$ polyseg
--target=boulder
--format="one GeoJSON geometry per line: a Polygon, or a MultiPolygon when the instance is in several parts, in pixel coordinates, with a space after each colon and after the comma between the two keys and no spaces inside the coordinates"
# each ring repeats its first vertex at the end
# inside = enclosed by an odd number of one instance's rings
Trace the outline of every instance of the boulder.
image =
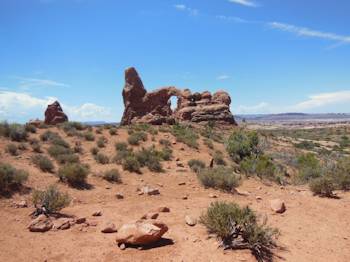
{"type": "Polygon", "coordinates": [[[185,221],[187,225],[191,226],[195,226],[197,222],[198,221],[194,218],[188,215],[185,216],[185,221]]]}
{"type": "Polygon", "coordinates": [[[64,113],[62,108],[59,102],[57,101],[55,101],[55,102],[47,106],[47,108],[45,112],[45,124],[52,125],[54,125],[68,121],[68,118],[66,114],[64,113]]]}
{"type": "Polygon", "coordinates": [[[70,228],[72,221],[73,223],[72,219],[66,218],[60,218],[53,221],[53,229],[56,230],[65,230],[70,228]]]}
{"type": "Polygon", "coordinates": [[[43,214],[41,215],[38,216],[38,217],[31,221],[31,222],[28,227],[28,229],[32,232],[45,232],[50,230],[53,226],[51,219],[43,214]]]}
{"type": "Polygon", "coordinates": [[[107,222],[103,227],[101,231],[103,233],[114,233],[118,231],[114,223],[111,222],[107,222]]]}
{"type": "Polygon", "coordinates": [[[140,220],[135,222],[124,224],[118,231],[116,239],[116,242],[120,244],[145,245],[151,244],[156,242],[160,240],[163,235],[168,231],[168,227],[162,222],[154,220],[148,221],[150,220],[140,220]]]}
{"type": "Polygon", "coordinates": [[[286,211],[286,207],[284,202],[282,200],[278,199],[275,199],[270,201],[270,206],[272,210],[276,213],[284,213],[286,211]]]}
{"type": "Polygon", "coordinates": [[[192,94],[189,89],[181,90],[173,86],[161,88],[148,93],[143,85],[142,81],[135,68],[132,67],[125,70],[125,84],[122,93],[125,107],[121,123],[123,125],[129,125],[133,123],[145,123],[159,125],[166,123],[172,125],[175,121],[182,122],[200,122],[217,121],[226,124],[236,124],[233,116],[230,111],[231,98],[227,92],[223,91],[218,91],[212,95],[207,91],[200,93],[196,92],[192,94]],[[178,97],[177,108],[173,111],[171,108],[170,98],[174,96],[178,97]]]}

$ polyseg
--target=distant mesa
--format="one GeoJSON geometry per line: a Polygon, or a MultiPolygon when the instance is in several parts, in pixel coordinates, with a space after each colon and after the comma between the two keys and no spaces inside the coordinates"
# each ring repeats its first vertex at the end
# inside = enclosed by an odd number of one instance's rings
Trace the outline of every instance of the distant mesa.
{"type": "Polygon", "coordinates": [[[200,93],[197,92],[193,93],[188,89],[181,90],[173,86],[161,88],[151,92],[147,92],[143,85],[142,81],[135,68],[132,67],[125,70],[125,85],[122,93],[125,107],[121,123],[123,125],[127,125],[135,123],[145,123],[159,125],[166,123],[173,124],[176,122],[203,122],[214,121],[222,124],[237,125],[230,110],[231,99],[228,93],[224,91],[215,92],[213,95],[207,91],[200,93]],[[174,112],[171,108],[170,97],[177,97],[177,106],[174,112]]]}
{"type": "Polygon", "coordinates": [[[57,101],[55,101],[55,102],[49,105],[48,106],[45,112],[45,124],[52,125],[54,125],[68,121],[68,118],[66,114],[64,113],[62,108],[59,102],[57,101]]]}

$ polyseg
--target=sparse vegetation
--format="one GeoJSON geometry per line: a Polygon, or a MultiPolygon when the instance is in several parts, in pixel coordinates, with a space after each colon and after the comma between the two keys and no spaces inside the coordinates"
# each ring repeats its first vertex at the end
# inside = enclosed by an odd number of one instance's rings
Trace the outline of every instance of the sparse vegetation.
{"type": "Polygon", "coordinates": [[[313,153],[306,153],[308,154],[303,154],[299,156],[297,160],[297,164],[299,171],[298,177],[301,182],[307,182],[311,180],[312,179],[319,177],[321,174],[321,168],[319,160],[316,157],[313,153]]]}
{"type": "Polygon", "coordinates": [[[256,131],[247,131],[240,129],[241,130],[234,131],[230,136],[227,142],[227,143],[226,147],[227,151],[232,158],[233,160],[238,161],[238,162],[243,160],[244,158],[259,154],[260,152],[258,147],[259,141],[259,137],[256,131]]]}
{"type": "Polygon", "coordinates": [[[60,138],[60,136],[56,133],[49,130],[47,130],[42,134],[40,135],[40,139],[45,142],[48,141],[50,141],[56,138],[60,138]]]}
{"type": "Polygon", "coordinates": [[[224,158],[224,154],[221,151],[217,150],[216,150],[213,155],[213,159],[215,164],[217,165],[221,165],[225,166],[226,164],[226,162],[224,158]]]}
{"type": "Polygon", "coordinates": [[[122,164],[123,170],[128,170],[126,171],[140,173],[140,164],[134,155],[126,155],[124,159],[122,160],[122,164]]]}
{"type": "Polygon", "coordinates": [[[54,168],[54,166],[51,160],[47,157],[43,155],[35,155],[32,157],[32,161],[34,165],[38,167],[38,168],[44,172],[52,172],[54,168]]]}
{"type": "Polygon", "coordinates": [[[194,173],[198,173],[207,166],[205,164],[203,161],[196,159],[192,159],[188,161],[188,164],[192,171],[196,172],[194,173]]]}
{"type": "Polygon", "coordinates": [[[66,164],[60,168],[58,172],[58,176],[60,180],[66,182],[70,185],[74,187],[82,187],[87,184],[86,183],[86,179],[89,173],[89,168],[85,165],[84,165],[77,163],[68,163],[70,164],[66,164]]]}
{"type": "Polygon", "coordinates": [[[332,179],[329,177],[325,175],[326,176],[319,177],[314,179],[310,181],[309,186],[311,191],[316,195],[327,197],[331,197],[335,195],[334,194],[333,191],[336,189],[332,179]]]}
{"type": "Polygon", "coordinates": [[[6,137],[11,139],[13,141],[19,142],[26,141],[28,137],[28,134],[25,128],[25,126],[18,124],[9,124],[6,122],[1,122],[0,125],[0,136],[6,137]]]}
{"type": "Polygon", "coordinates": [[[190,126],[187,126],[179,124],[176,124],[172,126],[171,133],[175,136],[177,141],[180,142],[184,143],[190,147],[194,148],[198,148],[198,141],[197,143],[198,136],[190,126]]]}
{"type": "Polygon", "coordinates": [[[25,127],[25,131],[29,133],[36,133],[37,130],[35,126],[31,124],[26,124],[25,127]]]}
{"type": "Polygon", "coordinates": [[[158,151],[153,147],[147,149],[143,148],[139,151],[135,153],[135,156],[141,167],[146,166],[147,166],[150,171],[158,172],[162,172],[163,170],[162,166],[160,162],[160,152],[158,151]]]}
{"type": "Polygon", "coordinates": [[[83,134],[83,135],[86,141],[93,141],[95,140],[95,136],[94,135],[91,131],[88,131],[83,134]]]}
{"type": "Polygon", "coordinates": [[[142,132],[135,132],[129,135],[128,139],[128,143],[131,145],[140,145],[138,144],[142,141],[147,141],[147,133],[140,131],[142,132]]]}
{"type": "Polygon", "coordinates": [[[35,190],[32,195],[32,201],[35,207],[45,207],[47,213],[54,213],[59,211],[70,204],[71,200],[68,194],[66,193],[61,193],[55,185],[50,185],[50,186],[46,188],[47,189],[43,191],[37,190],[35,190]]]}
{"type": "Polygon", "coordinates": [[[214,149],[214,145],[211,139],[206,138],[204,139],[203,140],[204,145],[205,145],[210,149],[214,149]]]}
{"type": "Polygon", "coordinates": [[[13,143],[8,143],[10,144],[7,144],[6,148],[6,152],[12,155],[13,156],[17,156],[19,154],[17,145],[13,143]]]}
{"type": "Polygon", "coordinates": [[[122,151],[126,150],[128,146],[127,143],[121,142],[117,142],[115,145],[116,150],[118,151],[122,151]]]}
{"type": "Polygon", "coordinates": [[[98,153],[95,155],[95,159],[97,163],[102,164],[108,164],[109,162],[109,157],[106,155],[102,153],[98,153]]]}
{"type": "Polygon", "coordinates": [[[259,261],[272,261],[273,255],[272,250],[277,247],[276,240],[279,233],[277,229],[272,228],[266,225],[266,220],[259,224],[256,213],[251,209],[248,206],[243,208],[239,207],[236,203],[215,202],[210,205],[205,213],[200,217],[200,221],[207,229],[209,233],[216,234],[221,241],[221,246],[226,249],[228,248],[235,249],[250,249],[252,253],[257,259],[259,261]]]}
{"type": "Polygon", "coordinates": [[[108,142],[107,141],[106,137],[102,136],[98,138],[97,142],[97,146],[100,148],[102,148],[106,146],[104,145],[108,142]]]}
{"type": "Polygon", "coordinates": [[[113,136],[117,135],[117,129],[113,127],[109,129],[109,132],[111,136],[113,136]]]}
{"type": "Polygon", "coordinates": [[[27,179],[28,178],[28,174],[26,171],[19,169],[14,168],[12,165],[8,164],[0,163],[0,194],[7,194],[13,191],[14,190],[18,190],[27,179]]]}
{"type": "Polygon", "coordinates": [[[258,156],[252,156],[248,158],[246,158],[242,161],[240,163],[240,168],[242,172],[249,176],[253,176],[255,175],[262,179],[267,179],[274,180],[277,174],[277,168],[273,162],[271,158],[265,155],[260,155],[258,156]]]}
{"type": "Polygon", "coordinates": [[[160,139],[159,141],[160,145],[162,145],[166,147],[171,147],[171,142],[167,139],[160,139]]]}
{"type": "Polygon", "coordinates": [[[99,148],[95,147],[92,147],[90,151],[93,156],[94,154],[94,156],[98,154],[99,152],[99,148]]]}
{"type": "Polygon", "coordinates": [[[211,168],[201,169],[197,175],[199,180],[205,187],[210,188],[220,189],[224,191],[228,191],[229,192],[239,185],[240,181],[240,177],[236,174],[235,174],[231,168],[227,168],[222,166],[218,166],[218,167],[211,168]]]}
{"type": "Polygon", "coordinates": [[[113,169],[109,170],[105,172],[104,171],[103,178],[109,182],[114,183],[120,183],[122,182],[120,174],[118,169],[113,169]]]}

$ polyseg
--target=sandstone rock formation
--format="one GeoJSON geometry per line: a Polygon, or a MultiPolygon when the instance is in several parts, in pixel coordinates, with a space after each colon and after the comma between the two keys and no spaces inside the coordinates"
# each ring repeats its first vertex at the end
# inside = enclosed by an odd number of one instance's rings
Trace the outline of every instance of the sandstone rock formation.
{"type": "Polygon", "coordinates": [[[68,121],[68,118],[66,114],[64,113],[62,108],[58,101],[55,101],[55,102],[49,105],[48,106],[45,112],[45,124],[53,125],[61,123],[68,121]]]}
{"type": "Polygon", "coordinates": [[[213,94],[207,91],[200,93],[191,93],[190,89],[181,90],[174,87],[165,87],[151,92],[147,92],[143,85],[142,81],[134,67],[125,70],[125,85],[123,91],[123,95],[125,110],[121,122],[122,126],[134,123],[138,123],[161,124],[165,123],[172,124],[176,121],[181,122],[201,122],[214,121],[229,124],[236,124],[229,107],[231,102],[231,99],[227,92],[219,91],[213,94]],[[177,108],[172,112],[170,98],[174,96],[178,97],[177,108]]]}

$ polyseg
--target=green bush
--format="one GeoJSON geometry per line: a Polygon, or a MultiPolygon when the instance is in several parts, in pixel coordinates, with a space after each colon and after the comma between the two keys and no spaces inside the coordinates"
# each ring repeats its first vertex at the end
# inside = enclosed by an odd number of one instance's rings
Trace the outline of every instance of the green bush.
{"type": "Polygon", "coordinates": [[[107,141],[107,139],[103,136],[102,136],[98,138],[97,142],[97,146],[100,148],[106,147],[105,146],[105,145],[107,141]]]}
{"type": "Polygon", "coordinates": [[[138,161],[135,156],[132,155],[127,155],[124,160],[123,158],[122,164],[123,170],[126,170],[132,172],[140,173],[140,167],[141,167],[139,162],[138,161]]]}
{"type": "Polygon", "coordinates": [[[226,165],[226,161],[224,160],[224,156],[222,152],[217,150],[217,151],[214,152],[213,157],[214,163],[217,165],[221,165],[225,166],[226,165]]]}
{"type": "Polygon", "coordinates": [[[94,141],[95,140],[95,136],[94,135],[91,131],[88,131],[83,134],[85,135],[83,135],[86,141],[94,141]]]}
{"type": "Polygon", "coordinates": [[[82,145],[80,141],[76,141],[74,147],[73,146],[73,151],[76,153],[81,154],[83,153],[83,149],[82,145]]]}
{"type": "Polygon", "coordinates": [[[210,149],[214,149],[214,145],[212,141],[213,140],[211,140],[207,138],[206,137],[203,141],[204,145],[205,145],[210,149]]]}
{"type": "Polygon", "coordinates": [[[192,159],[188,161],[188,164],[192,171],[196,172],[194,173],[198,173],[207,166],[205,164],[203,161],[196,159],[192,159]]]}
{"type": "Polygon", "coordinates": [[[97,163],[104,164],[108,164],[109,162],[109,157],[106,155],[102,153],[97,153],[99,154],[95,155],[95,159],[97,163]]]}
{"type": "Polygon", "coordinates": [[[304,140],[301,142],[293,145],[297,148],[305,150],[310,150],[310,151],[314,149],[316,148],[314,147],[318,147],[318,144],[315,144],[315,143],[311,141],[304,140]]]}
{"type": "Polygon", "coordinates": [[[129,135],[128,139],[128,143],[131,145],[140,145],[138,144],[142,141],[147,141],[147,133],[143,132],[135,132],[130,135],[129,135]]]}
{"type": "Polygon", "coordinates": [[[205,187],[210,188],[220,189],[224,191],[231,192],[234,188],[238,186],[240,182],[240,177],[236,174],[235,174],[231,168],[227,168],[222,166],[218,166],[218,167],[202,169],[200,171],[197,175],[200,181],[205,187]]]}
{"type": "Polygon", "coordinates": [[[171,142],[167,139],[160,139],[159,142],[160,144],[166,147],[171,147],[171,142]]]}
{"type": "Polygon", "coordinates": [[[34,155],[32,158],[32,160],[33,164],[37,166],[41,170],[44,172],[52,172],[54,168],[54,166],[51,160],[45,156],[41,155],[34,155]]]}
{"type": "Polygon", "coordinates": [[[216,234],[221,241],[222,241],[221,246],[226,249],[228,248],[237,249],[250,249],[252,253],[257,259],[259,261],[272,261],[273,255],[272,250],[277,247],[275,240],[279,234],[278,230],[267,226],[266,224],[266,220],[261,223],[259,223],[256,213],[248,207],[240,208],[236,203],[214,202],[208,208],[205,213],[202,214],[199,221],[206,227],[209,233],[216,234]]]}
{"type": "Polygon", "coordinates": [[[193,129],[189,126],[187,126],[179,124],[176,124],[172,126],[171,133],[175,136],[177,141],[180,142],[184,143],[190,147],[194,148],[198,148],[198,141],[197,143],[198,136],[193,129]]]}
{"type": "Polygon", "coordinates": [[[50,185],[47,189],[43,191],[35,190],[32,194],[32,201],[35,207],[42,207],[44,206],[49,214],[57,212],[66,207],[70,204],[71,199],[67,193],[61,193],[57,188],[55,185],[50,185]]]}
{"type": "Polygon", "coordinates": [[[113,169],[109,170],[105,172],[104,171],[103,178],[109,182],[114,183],[112,182],[117,183],[122,183],[121,177],[118,169],[113,169]]]}
{"type": "Polygon", "coordinates": [[[61,146],[66,148],[70,148],[70,147],[69,143],[65,141],[65,140],[60,137],[56,137],[51,140],[51,144],[54,145],[61,146]]]}
{"type": "Polygon", "coordinates": [[[314,179],[310,181],[309,186],[311,191],[316,195],[318,195],[326,197],[330,197],[334,196],[333,191],[336,189],[332,179],[330,177],[326,176],[322,176],[314,179]]]}
{"type": "Polygon", "coordinates": [[[71,154],[73,153],[71,149],[60,145],[52,145],[48,148],[48,152],[50,156],[56,159],[57,159],[59,155],[64,155],[71,154]]]}
{"type": "Polygon", "coordinates": [[[90,149],[91,154],[95,156],[96,155],[99,153],[99,148],[95,147],[94,147],[90,149]]]}
{"type": "Polygon", "coordinates": [[[127,143],[123,142],[117,142],[115,145],[116,150],[118,151],[122,151],[127,150],[128,146],[127,143]]]}
{"type": "Polygon", "coordinates": [[[56,133],[49,130],[45,131],[42,135],[41,133],[40,138],[42,141],[51,141],[55,139],[59,139],[60,138],[59,134],[56,133]]]}
{"type": "Polygon", "coordinates": [[[25,127],[25,131],[31,133],[36,133],[37,129],[36,128],[33,124],[26,124],[25,127]]]}
{"type": "Polygon", "coordinates": [[[41,153],[42,152],[41,147],[39,140],[35,139],[34,139],[30,141],[31,149],[32,147],[33,152],[37,153],[41,153]]]}
{"type": "Polygon", "coordinates": [[[79,163],[80,161],[79,156],[75,154],[71,153],[67,154],[62,154],[57,156],[56,159],[59,164],[75,163],[79,163]]]}
{"type": "Polygon", "coordinates": [[[170,147],[165,147],[160,151],[158,151],[158,155],[162,160],[167,161],[171,160],[173,151],[170,147]]]}
{"type": "Polygon", "coordinates": [[[22,141],[26,141],[28,136],[27,131],[26,131],[24,126],[19,124],[10,124],[9,127],[9,138],[13,141],[21,142],[22,141]]]}
{"type": "Polygon", "coordinates": [[[141,167],[146,166],[147,166],[150,171],[158,172],[162,172],[163,170],[162,166],[160,162],[160,152],[154,149],[156,148],[152,147],[148,149],[143,148],[139,151],[135,153],[135,156],[141,167]]]}
{"type": "Polygon", "coordinates": [[[229,154],[232,158],[232,159],[236,161],[240,161],[247,157],[249,157],[260,153],[258,148],[259,142],[259,137],[256,131],[245,131],[241,129],[233,132],[230,136],[227,142],[226,149],[229,154]]]}
{"type": "Polygon", "coordinates": [[[311,153],[306,153],[308,154],[303,154],[298,157],[297,160],[297,166],[299,170],[298,177],[299,178],[301,182],[307,182],[312,179],[319,177],[321,174],[321,168],[319,160],[317,159],[315,155],[311,153]]]}
{"type": "Polygon", "coordinates": [[[334,184],[335,185],[337,189],[344,190],[350,190],[350,157],[345,157],[340,159],[339,159],[336,165],[335,171],[332,173],[334,184]]]}
{"type": "Polygon", "coordinates": [[[108,130],[110,131],[109,132],[111,136],[117,135],[117,129],[116,128],[112,128],[108,130]]]}
{"type": "Polygon", "coordinates": [[[96,134],[102,134],[103,132],[103,128],[102,127],[98,127],[95,131],[96,134]]]}
{"type": "Polygon", "coordinates": [[[75,133],[76,130],[81,131],[86,129],[86,126],[79,122],[65,122],[60,125],[60,126],[66,133],[70,133],[71,132],[75,133]]]}
{"type": "Polygon", "coordinates": [[[25,181],[26,181],[28,177],[28,173],[23,170],[17,169],[15,168],[9,164],[0,163],[0,194],[6,194],[13,190],[19,189],[25,181]]]}
{"type": "Polygon", "coordinates": [[[8,144],[7,144],[6,148],[6,152],[12,155],[12,156],[16,156],[20,153],[18,153],[18,148],[16,144],[12,143],[8,144]]]}
{"type": "Polygon", "coordinates": [[[86,179],[89,173],[89,169],[87,166],[77,163],[68,163],[70,164],[66,164],[60,168],[58,172],[58,176],[60,180],[66,182],[70,185],[74,187],[82,187],[87,184],[86,183],[86,179]]]}
{"type": "Polygon", "coordinates": [[[252,156],[248,158],[245,158],[244,160],[240,162],[240,168],[242,172],[249,176],[253,176],[255,175],[262,179],[265,178],[272,180],[275,179],[275,175],[277,175],[277,168],[273,162],[271,158],[265,155],[260,155],[258,156],[252,156]]]}

